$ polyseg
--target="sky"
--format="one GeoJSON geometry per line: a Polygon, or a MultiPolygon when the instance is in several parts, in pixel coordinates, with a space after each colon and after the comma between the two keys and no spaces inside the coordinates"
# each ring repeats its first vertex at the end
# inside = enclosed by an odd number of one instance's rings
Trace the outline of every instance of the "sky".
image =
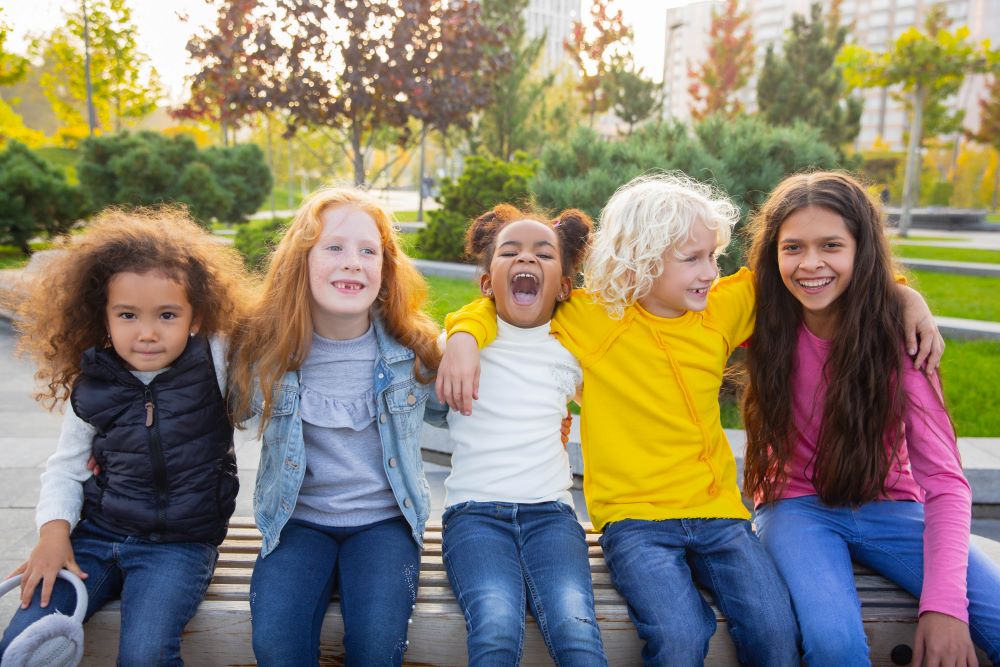
{"type": "MultiPolygon", "coordinates": [[[[139,33],[141,47],[150,57],[153,65],[159,72],[167,90],[167,101],[172,104],[182,101],[185,77],[193,72],[187,61],[186,44],[191,35],[198,31],[199,27],[213,23],[215,13],[205,0],[132,0],[133,17],[139,33]],[[182,21],[180,16],[186,16],[188,21],[182,21]]],[[[632,25],[635,33],[634,55],[639,65],[644,67],[647,75],[655,79],[661,79],[664,38],[664,17],[666,8],[690,3],[694,0],[618,0],[617,5],[623,10],[626,22],[632,25]]],[[[2,21],[13,27],[8,44],[13,52],[25,52],[30,34],[44,34],[62,22],[63,8],[78,7],[78,0],[2,0],[2,21]]],[[[589,18],[589,1],[581,0],[581,15],[589,18]]]]}

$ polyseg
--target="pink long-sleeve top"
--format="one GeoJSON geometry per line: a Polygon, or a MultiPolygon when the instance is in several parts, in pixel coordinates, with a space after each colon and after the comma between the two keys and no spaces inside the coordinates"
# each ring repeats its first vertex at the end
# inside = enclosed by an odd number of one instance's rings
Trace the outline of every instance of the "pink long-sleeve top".
{"type": "MultiPolygon", "coordinates": [[[[907,400],[904,416],[904,440],[900,447],[898,459],[892,464],[886,486],[886,497],[895,500],[923,502],[925,507],[924,554],[924,577],[918,612],[934,611],[944,613],[968,623],[966,579],[972,496],[970,487],[963,474],[955,433],[940,396],[940,386],[936,377],[931,381],[908,363],[904,363],[903,387],[907,400]]],[[[792,379],[793,417],[799,435],[788,470],[788,481],[780,497],[789,498],[818,494],[811,481],[826,391],[823,370],[832,342],[815,336],[802,324],[798,335],[796,361],[792,379]]]]}

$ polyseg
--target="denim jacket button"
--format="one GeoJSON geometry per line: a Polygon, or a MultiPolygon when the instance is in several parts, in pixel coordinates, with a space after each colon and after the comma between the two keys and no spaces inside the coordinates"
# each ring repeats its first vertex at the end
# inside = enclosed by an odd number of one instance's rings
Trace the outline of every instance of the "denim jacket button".
{"type": "Polygon", "coordinates": [[[412,502],[409,498],[405,498],[403,503],[404,507],[409,508],[412,506],[412,502]]]}
{"type": "Polygon", "coordinates": [[[383,373],[379,373],[377,377],[378,379],[382,379],[384,378],[384,374],[383,373]]]}
{"type": "Polygon", "coordinates": [[[416,397],[411,392],[407,397],[405,402],[409,405],[414,405],[416,402],[416,397]]]}
{"type": "Polygon", "coordinates": [[[379,419],[380,423],[386,423],[387,419],[386,415],[384,413],[382,414],[381,414],[379,419]]]}
{"type": "Polygon", "coordinates": [[[395,468],[397,464],[396,459],[394,458],[390,458],[388,462],[389,467],[391,468],[395,468]]]}

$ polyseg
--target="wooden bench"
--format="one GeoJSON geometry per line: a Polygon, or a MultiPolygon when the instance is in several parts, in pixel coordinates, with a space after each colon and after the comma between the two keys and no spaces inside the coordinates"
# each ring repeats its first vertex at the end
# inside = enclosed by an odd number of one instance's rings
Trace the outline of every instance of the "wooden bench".
{"type": "MultiPolygon", "coordinates": [[[[260,535],[251,519],[233,519],[226,540],[221,547],[219,563],[203,604],[184,632],[183,651],[186,666],[254,665],[248,595],[251,573],[260,545],[260,535]]],[[[406,665],[466,666],[465,620],[452,594],[443,565],[441,550],[441,527],[439,523],[428,526],[422,561],[417,602],[410,628],[406,665]]],[[[855,576],[874,665],[908,664],[918,602],[890,581],[862,567],[855,567],[855,576]]],[[[641,665],[641,645],[623,600],[612,585],[596,535],[587,524],[597,616],[609,661],[612,667],[641,665]]],[[[95,667],[114,664],[118,640],[119,610],[117,601],[94,615],[86,627],[86,654],[82,665],[95,667]]],[[[343,628],[338,603],[328,609],[321,636],[322,665],[343,665],[343,628]]],[[[734,648],[727,631],[725,618],[715,609],[719,628],[712,640],[706,665],[737,665],[734,648]]],[[[541,637],[529,613],[522,666],[552,665],[541,637]]],[[[980,653],[980,665],[990,664],[980,653]]]]}

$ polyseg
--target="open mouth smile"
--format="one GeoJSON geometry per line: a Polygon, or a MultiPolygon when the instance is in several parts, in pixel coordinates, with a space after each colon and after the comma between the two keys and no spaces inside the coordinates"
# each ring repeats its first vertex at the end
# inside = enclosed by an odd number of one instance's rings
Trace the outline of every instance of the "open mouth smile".
{"type": "Polygon", "coordinates": [[[355,281],[335,281],[331,283],[333,287],[339,290],[352,291],[360,291],[366,287],[362,283],[355,281]]]}
{"type": "Polygon", "coordinates": [[[825,278],[801,279],[796,280],[796,283],[805,291],[810,293],[820,291],[827,286],[832,283],[834,279],[831,277],[823,277],[825,278]]]}
{"type": "Polygon", "coordinates": [[[524,271],[513,276],[510,285],[511,296],[515,304],[524,306],[533,304],[537,300],[539,292],[539,278],[531,274],[524,271]]]}

